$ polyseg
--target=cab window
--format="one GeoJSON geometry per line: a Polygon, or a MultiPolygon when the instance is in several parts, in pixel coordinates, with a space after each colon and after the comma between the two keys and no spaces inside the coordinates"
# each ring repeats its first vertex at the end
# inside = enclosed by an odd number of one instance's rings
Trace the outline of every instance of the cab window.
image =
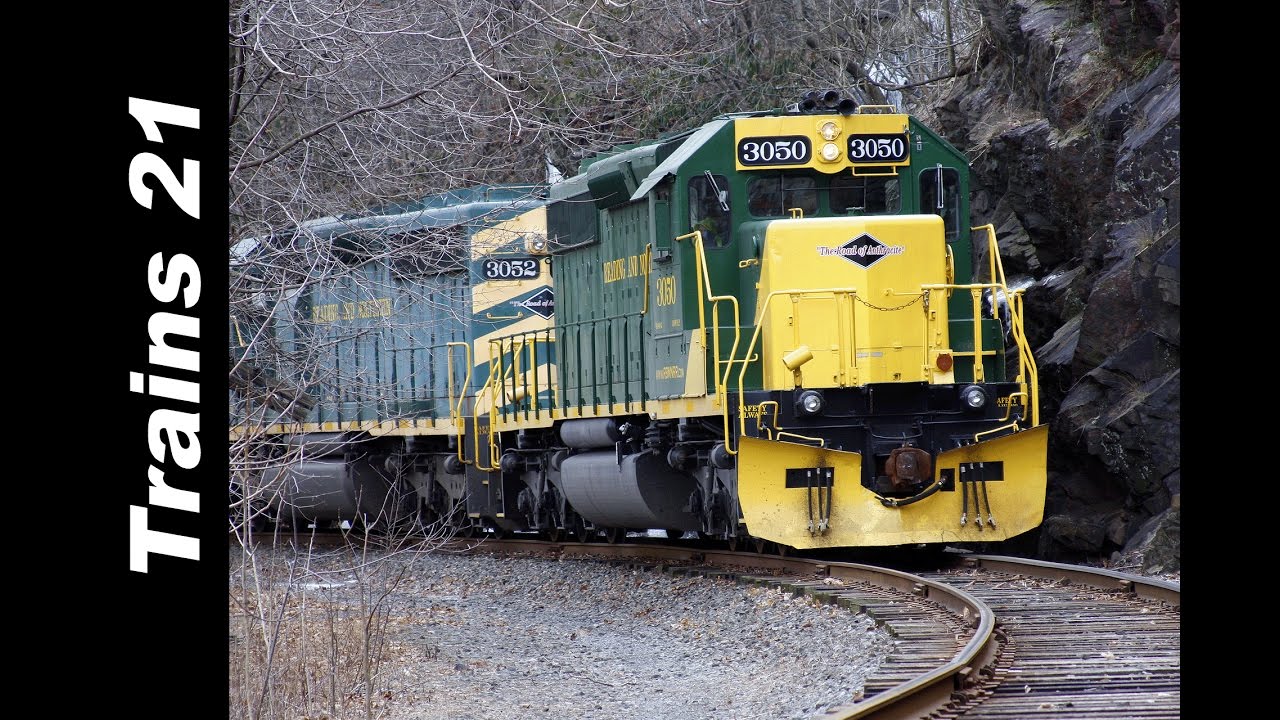
{"type": "Polygon", "coordinates": [[[886,176],[864,176],[842,175],[831,179],[830,198],[831,212],[838,215],[885,214],[897,214],[900,210],[900,195],[898,178],[886,176]]]}
{"type": "Polygon", "coordinates": [[[770,175],[754,177],[748,183],[748,201],[750,214],[755,217],[773,217],[786,216],[792,208],[800,208],[806,216],[815,215],[818,209],[818,193],[815,179],[809,176],[791,175],[770,175]]]}

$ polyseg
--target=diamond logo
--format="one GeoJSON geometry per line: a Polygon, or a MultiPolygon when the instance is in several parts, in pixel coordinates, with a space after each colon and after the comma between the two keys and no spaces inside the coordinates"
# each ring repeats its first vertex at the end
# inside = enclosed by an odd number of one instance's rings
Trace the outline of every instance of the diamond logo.
{"type": "Polygon", "coordinates": [[[819,246],[817,250],[821,256],[839,256],[867,269],[887,256],[902,254],[906,249],[902,246],[886,246],[869,233],[862,233],[839,247],[819,246]]]}
{"type": "Polygon", "coordinates": [[[554,313],[555,305],[554,293],[551,288],[544,287],[519,305],[544,318],[548,318],[554,313]]]}

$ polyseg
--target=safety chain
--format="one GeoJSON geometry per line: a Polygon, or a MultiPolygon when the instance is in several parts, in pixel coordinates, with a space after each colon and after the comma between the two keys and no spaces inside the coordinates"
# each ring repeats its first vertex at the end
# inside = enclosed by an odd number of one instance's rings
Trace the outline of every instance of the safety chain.
{"type": "MultiPolygon", "coordinates": [[[[867,301],[857,294],[852,294],[855,300],[875,310],[882,311],[894,311],[906,308],[918,302],[923,298],[927,298],[929,292],[925,291],[915,298],[901,305],[894,307],[884,307],[878,306],[867,301]]],[[[927,309],[927,301],[926,303],[926,311],[927,309]]]]}

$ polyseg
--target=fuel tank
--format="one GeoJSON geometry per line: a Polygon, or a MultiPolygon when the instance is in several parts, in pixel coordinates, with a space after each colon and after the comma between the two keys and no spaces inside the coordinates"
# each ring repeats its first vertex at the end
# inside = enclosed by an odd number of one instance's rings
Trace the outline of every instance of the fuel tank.
{"type": "Polygon", "coordinates": [[[655,528],[686,530],[700,529],[699,519],[685,509],[696,487],[695,479],[689,475],[675,471],[662,457],[650,451],[625,456],[619,465],[615,451],[595,451],[579,453],[564,460],[561,466],[561,485],[564,495],[578,513],[598,526],[642,529],[655,528]]]}
{"type": "Polygon", "coordinates": [[[348,464],[340,457],[304,461],[265,471],[266,487],[278,486],[277,514],[281,521],[293,517],[316,523],[347,521],[375,526],[396,522],[408,516],[412,510],[414,494],[395,482],[376,461],[360,461],[348,464]]]}

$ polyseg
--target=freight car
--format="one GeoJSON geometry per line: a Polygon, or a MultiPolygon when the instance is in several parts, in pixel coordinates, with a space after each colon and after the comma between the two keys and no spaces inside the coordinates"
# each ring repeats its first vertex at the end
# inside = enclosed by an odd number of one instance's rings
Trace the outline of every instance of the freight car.
{"type": "MultiPolygon", "coordinates": [[[[384,336],[350,361],[396,366],[397,353],[417,352],[449,386],[396,385],[395,404],[354,387],[332,388],[302,421],[281,422],[271,430],[312,457],[312,467],[288,465],[284,506],[315,520],[410,516],[452,524],[457,531],[538,531],[552,537],[619,540],[629,530],[655,528],[786,549],[1000,541],[1033,529],[1041,523],[1046,483],[1046,426],[1039,421],[1036,365],[1025,336],[1021,292],[1008,287],[993,227],[970,227],[968,163],[960,152],[915,118],[887,106],[859,106],[830,92],[810,95],[783,110],[725,115],[687,132],[616,148],[584,162],[578,174],[548,187],[545,198],[466,227],[468,261],[458,277],[471,315],[443,346],[401,331],[396,299],[384,336]],[[366,413],[342,423],[341,407],[366,413]],[[388,515],[386,498],[403,499],[388,515]]],[[[335,288],[329,306],[384,300],[335,288]]]]}

